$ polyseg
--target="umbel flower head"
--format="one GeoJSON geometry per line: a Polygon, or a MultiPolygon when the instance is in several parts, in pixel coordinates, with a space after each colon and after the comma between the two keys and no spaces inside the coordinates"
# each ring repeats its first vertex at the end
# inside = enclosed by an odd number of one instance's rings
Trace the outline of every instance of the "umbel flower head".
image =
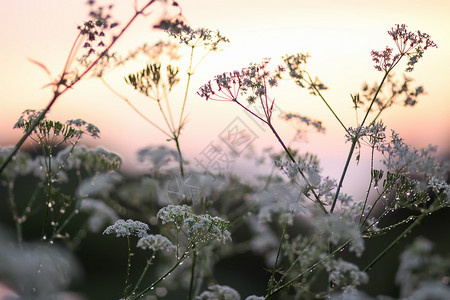
{"type": "Polygon", "coordinates": [[[423,55],[424,51],[431,47],[438,47],[431,39],[429,34],[419,31],[416,32],[408,31],[405,24],[400,25],[396,24],[388,33],[393,39],[397,47],[398,53],[394,53],[394,49],[387,47],[382,51],[378,51],[372,50],[371,55],[372,55],[372,59],[375,63],[375,70],[388,72],[400,61],[403,56],[407,56],[408,59],[406,71],[413,71],[414,66],[423,55]]]}
{"type": "Polygon", "coordinates": [[[157,234],[155,235],[147,235],[139,239],[138,244],[137,242],[137,247],[144,249],[150,249],[154,251],[163,250],[167,251],[168,252],[177,248],[164,236],[157,234]]]}
{"type": "Polygon", "coordinates": [[[123,237],[127,236],[128,237],[132,235],[136,236],[140,238],[148,235],[147,231],[149,230],[148,225],[142,222],[129,219],[127,220],[120,219],[112,225],[107,227],[103,233],[104,234],[116,234],[116,237],[123,237]]]}
{"type": "Polygon", "coordinates": [[[57,121],[48,120],[45,116],[35,127],[35,123],[42,113],[42,110],[38,111],[31,109],[27,109],[22,114],[14,126],[14,129],[18,128],[26,132],[33,127],[33,135],[30,137],[35,141],[46,146],[55,147],[67,142],[71,141],[75,143],[85,134],[87,134],[95,138],[99,137],[100,130],[96,126],[81,119],[69,120],[64,123],[57,121]]]}
{"type": "Polygon", "coordinates": [[[224,242],[231,240],[231,235],[228,230],[229,222],[217,217],[213,217],[207,214],[203,215],[197,215],[192,212],[190,207],[186,205],[169,205],[163,208],[157,213],[157,217],[161,220],[163,224],[168,223],[174,223],[176,227],[186,233],[189,238],[195,242],[205,242],[214,239],[224,242]]]}
{"type": "MultiPolygon", "coordinates": [[[[252,104],[259,97],[265,96],[267,93],[267,86],[271,87],[276,86],[280,77],[280,72],[273,73],[269,72],[267,66],[270,60],[265,58],[260,64],[253,63],[240,71],[226,72],[222,74],[216,75],[214,79],[202,86],[198,92],[199,95],[207,100],[228,101],[237,101],[239,93],[244,94],[248,94],[247,101],[252,104]]],[[[279,66],[278,68],[280,71],[284,71],[283,67],[279,66]]]]}

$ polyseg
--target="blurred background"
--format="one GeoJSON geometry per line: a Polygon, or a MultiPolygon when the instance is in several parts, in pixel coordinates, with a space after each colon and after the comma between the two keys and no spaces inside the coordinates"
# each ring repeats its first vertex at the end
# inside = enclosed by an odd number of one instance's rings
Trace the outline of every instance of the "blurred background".
{"type": "MultiPolygon", "coordinates": [[[[426,93],[412,109],[397,105],[383,113],[382,119],[388,127],[394,129],[411,145],[418,148],[431,144],[439,146],[437,155],[443,159],[450,153],[450,107],[447,71],[450,67],[450,17],[450,2],[443,0],[415,1],[354,1],[253,0],[245,1],[227,0],[209,1],[203,0],[179,1],[179,5],[189,25],[217,30],[230,39],[230,43],[223,46],[221,52],[211,53],[202,61],[192,79],[187,104],[188,122],[179,140],[186,160],[193,162],[210,143],[220,141],[220,135],[238,117],[254,132],[256,137],[248,149],[253,156],[261,154],[264,148],[271,147],[281,150],[270,131],[261,129],[240,109],[231,103],[207,101],[196,95],[198,88],[216,75],[228,71],[239,70],[252,62],[259,62],[264,58],[271,58],[276,65],[282,55],[300,52],[311,54],[307,70],[314,76],[318,76],[328,88],[323,94],[330,105],[347,126],[355,126],[356,120],[350,95],[359,92],[363,83],[379,82],[383,74],[374,69],[370,54],[371,49],[382,50],[387,46],[396,47],[386,32],[396,24],[407,24],[410,30],[429,33],[438,46],[427,51],[410,76],[416,80],[415,84],[424,86],[426,93]]],[[[42,88],[60,74],[77,33],[77,27],[86,20],[89,9],[85,1],[40,0],[36,1],[17,0],[13,1],[0,1],[1,70],[0,75],[1,102],[0,117],[0,146],[15,144],[21,136],[20,131],[11,129],[24,109],[42,109],[52,97],[51,88],[42,88]],[[52,73],[50,77],[28,59],[40,62],[52,73]]],[[[49,115],[50,119],[62,120],[81,118],[98,126],[101,131],[101,139],[83,141],[90,146],[101,146],[122,156],[125,172],[132,174],[144,171],[136,159],[137,150],[150,145],[164,145],[174,148],[159,131],[149,125],[123,101],[102,85],[99,79],[91,78],[81,82],[57,101],[49,115]]],[[[318,155],[324,174],[339,179],[350,145],[345,143],[344,132],[320,99],[293,85],[283,83],[271,93],[279,109],[285,112],[295,112],[322,121],[327,130],[325,134],[309,131],[303,140],[291,145],[303,152],[309,151],[318,155]]],[[[123,76],[142,69],[146,62],[137,61],[130,66],[122,67],[107,73],[104,79],[154,121],[161,122],[156,105],[125,84],[123,76]]],[[[167,36],[152,28],[161,12],[157,8],[150,16],[137,20],[114,49],[123,55],[146,42],[151,44],[167,36]]],[[[360,166],[352,165],[343,190],[356,195],[364,190],[370,174],[367,169],[370,159],[368,152],[362,155],[360,166]]],[[[267,171],[269,166],[258,170],[246,157],[246,151],[229,165],[229,170],[250,179],[258,173],[267,171]]],[[[133,13],[133,1],[115,1],[112,15],[124,24],[133,13]]],[[[288,143],[294,136],[296,129],[294,125],[278,119],[274,121],[282,138],[288,143]]],[[[175,107],[177,102],[181,103],[186,82],[182,80],[171,97],[175,107]]],[[[187,49],[181,48],[184,55],[179,63],[183,76],[188,63],[187,49]]],[[[94,269],[99,258],[82,253],[94,269]]],[[[394,70],[398,76],[403,73],[404,64],[394,70]]],[[[112,283],[106,279],[105,286],[112,283]]],[[[109,4],[107,0],[98,4],[109,4]]]]}
{"type": "MultiPolygon", "coordinates": [[[[423,147],[429,144],[439,145],[439,155],[449,152],[450,144],[449,92],[446,86],[446,71],[450,66],[448,29],[450,4],[445,0],[417,1],[379,1],[375,4],[361,1],[268,1],[198,1],[179,1],[183,13],[190,26],[218,30],[231,40],[219,53],[210,53],[201,63],[192,79],[187,105],[188,121],[180,141],[186,159],[191,161],[229,125],[238,115],[258,136],[251,145],[258,151],[269,146],[282,150],[271,133],[257,128],[241,110],[229,103],[207,102],[196,94],[198,88],[219,73],[243,68],[264,58],[271,58],[275,65],[282,55],[303,52],[312,54],[307,67],[312,76],[318,76],[329,89],[322,94],[347,126],[354,126],[356,121],[350,94],[359,92],[364,81],[370,84],[381,81],[382,74],[374,69],[370,54],[371,49],[382,50],[387,46],[396,47],[386,32],[396,24],[407,24],[410,30],[428,32],[439,47],[428,50],[410,75],[416,80],[415,84],[424,86],[426,93],[415,107],[406,109],[398,104],[381,115],[384,123],[398,132],[414,147],[423,147]]],[[[20,137],[20,132],[11,128],[25,109],[39,109],[45,107],[51,96],[51,89],[43,87],[60,74],[77,33],[77,27],[86,19],[89,9],[84,0],[66,2],[46,0],[36,2],[20,1],[0,1],[0,15],[3,25],[0,31],[2,67],[0,82],[2,91],[0,117],[0,145],[15,144],[20,137]],[[44,63],[52,74],[52,78],[28,59],[44,63]]],[[[101,139],[85,141],[92,145],[101,145],[123,156],[125,170],[132,171],[139,167],[136,161],[136,151],[146,146],[163,144],[172,147],[161,133],[136,114],[127,104],[102,85],[99,79],[88,79],[78,84],[76,88],[59,99],[52,109],[49,117],[59,120],[81,118],[98,126],[101,131],[101,139]]],[[[333,177],[339,177],[350,146],[344,142],[344,132],[320,99],[293,85],[286,84],[274,89],[270,96],[276,99],[277,107],[286,112],[294,112],[322,121],[327,130],[325,135],[311,131],[302,143],[293,144],[296,148],[318,154],[325,172],[333,177]]],[[[125,84],[123,77],[144,68],[146,61],[114,70],[105,76],[106,81],[154,121],[160,121],[156,105],[125,84]]],[[[138,19],[114,49],[123,55],[146,42],[151,44],[167,36],[150,28],[161,11],[156,10],[149,17],[138,19]]],[[[117,1],[112,11],[114,17],[124,23],[133,13],[133,1],[117,1]]],[[[294,125],[275,119],[275,124],[285,141],[290,141],[295,133],[294,125]]],[[[185,84],[182,80],[172,96],[173,106],[182,99],[185,84]]],[[[188,62],[187,54],[180,60],[182,79],[188,62]]],[[[241,171],[240,164],[246,164],[238,159],[231,167],[241,171]]],[[[400,65],[395,72],[401,76],[405,65],[400,65]]],[[[197,60],[204,53],[197,51],[197,60]]],[[[355,180],[349,178],[349,184],[355,180]]]]}

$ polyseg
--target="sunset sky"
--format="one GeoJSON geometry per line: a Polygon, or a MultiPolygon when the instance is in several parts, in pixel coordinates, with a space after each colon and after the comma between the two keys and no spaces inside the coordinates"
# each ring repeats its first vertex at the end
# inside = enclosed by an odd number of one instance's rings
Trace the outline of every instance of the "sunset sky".
{"type": "MultiPolygon", "coordinates": [[[[281,149],[269,131],[260,129],[235,104],[205,101],[196,95],[197,88],[217,74],[238,69],[270,57],[275,64],[282,55],[308,51],[312,55],[307,67],[312,75],[319,77],[329,88],[323,95],[347,126],[355,126],[355,116],[349,94],[358,92],[364,82],[380,81],[383,75],[373,68],[370,51],[396,46],[386,32],[396,24],[407,24],[411,31],[421,30],[431,35],[439,48],[429,49],[411,74],[418,84],[423,84],[427,94],[419,99],[419,104],[412,108],[394,107],[381,116],[384,123],[395,129],[411,144],[417,147],[423,147],[430,143],[440,146],[440,154],[450,153],[450,95],[448,71],[450,67],[450,2],[445,0],[413,1],[320,0],[316,1],[290,0],[267,1],[263,0],[179,0],[185,18],[192,27],[204,27],[218,30],[231,40],[221,52],[209,54],[201,63],[192,79],[187,108],[189,121],[181,138],[181,146],[188,160],[194,160],[208,144],[218,140],[221,133],[238,117],[258,135],[252,145],[257,154],[268,145],[281,149]]],[[[43,87],[61,72],[72,44],[77,34],[77,28],[86,18],[89,9],[85,1],[42,0],[38,1],[18,0],[14,1],[0,1],[1,70],[0,75],[1,100],[0,119],[0,145],[15,144],[21,133],[11,128],[24,109],[43,109],[51,97],[51,89],[43,87]],[[29,58],[44,63],[52,73],[52,79],[41,69],[30,62],[29,58]]],[[[100,127],[102,139],[85,141],[94,147],[100,145],[123,156],[126,169],[130,170],[136,165],[135,152],[144,146],[164,144],[174,148],[159,132],[148,124],[120,99],[112,93],[97,79],[87,79],[59,99],[51,111],[49,118],[62,120],[81,118],[100,127]]],[[[312,151],[321,157],[325,173],[337,178],[342,170],[350,144],[344,142],[344,132],[320,99],[297,87],[284,83],[272,92],[278,107],[284,111],[299,113],[322,121],[327,130],[326,135],[308,132],[307,141],[293,145],[305,151],[312,151]]],[[[115,49],[123,54],[144,42],[152,43],[165,36],[151,28],[161,10],[155,10],[150,16],[138,20],[118,43],[115,49]]],[[[123,77],[144,67],[146,62],[137,62],[132,68],[116,70],[106,75],[105,79],[119,92],[126,96],[149,117],[159,121],[157,107],[126,85],[123,77]]],[[[123,24],[133,15],[133,1],[117,1],[112,13],[123,24]]],[[[277,119],[275,123],[283,139],[289,142],[295,132],[293,126],[277,119]]],[[[183,96],[184,80],[174,94],[175,104],[183,96]]],[[[400,64],[395,73],[401,75],[405,66],[400,64]]],[[[233,167],[238,170],[241,163],[238,159],[233,167]]],[[[181,67],[186,66],[187,57],[183,57],[181,67]]]]}

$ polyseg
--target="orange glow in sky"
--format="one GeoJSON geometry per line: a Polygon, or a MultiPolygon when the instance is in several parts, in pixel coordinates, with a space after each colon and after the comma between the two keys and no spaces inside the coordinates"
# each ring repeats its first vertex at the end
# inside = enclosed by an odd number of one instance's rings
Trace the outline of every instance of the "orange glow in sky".
{"type": "MultiPolygon", "coordinates": [[[[197,96],[196,92],[201,85],[217,74],[245,67],[251,62],[259,62],[262,58],[271,57],[276,63],[282,55],[308,51],[311,55],[308,69],[313,76],[318,76],[330,89],[323,94],[335,111],[348,126],[355,126],[355,116],[349,94],[359,92],[363,82],[380,81],[383,74],[374,69],[370,54],[371,49],[382,50],[387,45],[395,47],[387,32],[395,24],[407,24],[410,30],[420,30],[430,34],[439,47],[428,50],[411,75],[418,84],[423,84],[427,93],[414,108],[395,107],[383,114],[384,123],[395,129],[411,144],[421,148],[430,143],[440,146],[442,153],[450,151],[450,91],[447,85],[450,66],[450,2],[445,0],[405,1],[320,0],[316,1],[290,0],[267,1],[263,0],[191,0],[187,1],[179,0],[184,15],[192,27],[204,27],[218,30],[232,42],[224,46],[222,52],[209,54],[202,62],[192,80],[187,108],[189,119],[181,139],[181,144],[188,160],[192,160],[238,116],[246,122],[252,122],[238,107],[230,103],[207,102],[197,96]]],[[[12,127],[22,112],[27,108],[39,109],[44,107],[51,98],[51,90],[41,88],[51,80],[43,70],[30,62],[28,58],[44,63],[54,78],[61,72],[77,31],[76,27],[86,20],[88,8],[84,1],[37,0],[0,1],[1,73],[0,145],[13,144],[21,137],[12,127]]],[[[165,144],[172,147],[159,132],[144,121],[128,106],[110,91],[97,79],[88,79],[59,99],[51,111],[50,118],[61,120],[81,118],[100,127],[102,139],[88,143],[103,146],[124,156],[126,169],[134,166],[136,150],[149,145],[165,144]]],[[[327,135],[308,133],[308,143],[296,144],[299,148],[318,153],[326,170],[335,178],[340,174],[350,145],[344,142],[344,131],[319,99],[296,87],[283,84],[272,93],[282,111],[296,112],[322,121],[327,129],[327,135]]],[[[135,23],[116,46],[123,54],[144,42],[154,43],[162,35],[151,29],[152,15],[135,23]]],[[[156,108],[125,84],[122,77],[143,67],[135,63],[136,69],[118,69],[106,75],[105,79],[149,116],[158,115],[156,108]]],[[[120,0],[116,3],[113,14],[124,23],[133,14],[133,1],[120,0]]],[[[268,130],[256,132],[258,136],[253,145],[257,152],[268,146],[280,147],[268,130]]],[[[281,121],[276,121],[282,137],[288,142],[294,134],[293,126],[281,121]]],[[[182,81],[174,97],[182,98],[184,82],[182,81]]],[[[403,64],[395,72],[400,75],[404,69],[403,64]]]]}

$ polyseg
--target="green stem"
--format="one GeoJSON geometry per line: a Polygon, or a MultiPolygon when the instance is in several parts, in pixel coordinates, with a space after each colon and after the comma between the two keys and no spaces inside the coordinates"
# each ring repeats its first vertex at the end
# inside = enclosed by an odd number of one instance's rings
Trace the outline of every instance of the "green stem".
{"type": "Polygon", "coordinates": [[[371,157],[370,177],[369,185],[370,186],[368,186],[364,202],[363,206],[359,220],[359,224],[363,224],[361,223],[364,216],[364,211],[365,211],[369,196],[371,188],[372,188],[373,176],[373,170],[374,152],[375,146],[372,146],[371,157]]]}
{"type": "Polygon", "coordinates": [[[136,113],[153,126],[159,130],[163,133],[170,138],[172,138],[172,136],[170,134],[160,127],[155,123],[148,118],[131,103],[127,98],[120,94],[116,91],[105,81],[103,77],[100,77],[100,79],[105,86],[113,93],[127,103],[136,113]]]}
{"type": "Polygon", "coordinates": [[[363,271],[366,272],[370,270],[376,262],[377,262],[391,249],[404,237],[414,228],[417,226],[428,213],[429,212],[424,212],[409,226],[386,248],[371,262],[365,267],[363,271]]]}
{"type": "Polygon", "coordinates": [[[390,69],[386,71],[384,76],[371,102],[363,119],[363,120],[359,126],[359,128],[355,134],[353,138],[352,144],[348,155],[347,160],[338,185],[337,188],[330,211],[331,214],[334,210],[338,197],[340,190],[342,187],[343,181],[346,175],[347,170],[354,152],[356,144],[357,144],[359,138],[359,134],[364,124],[379,93],[389,73],[392,69],[392,66],[390,69]]]}
{"type": "Polygon", "coordinates": [[[128,291],[131,285],[129,283],[130,279],[131,261],[133,254],[131,251],[131,247],[130,236],[127,236],[128,250],[128,255],[127,266],[125,284],[125,288],[123,292],[123,297],[126,298],[128,294],[128,291]]]}
{"type": "MultiPolygon", "coordinates": [[[[297,163],[295,159],[290,152],[270,122],[266,122],[269,127],[274,134],[281,145],[291,160],[292,162],[297,163]]],[[[315,200],[315,201],[321,209],[325,214],[329,214],[328,213],[316,192],[312,189],[309,190],[313,193],[315,200]]],[[[298,170],[300,174],[305,181],[308,187],[311,187],[311,185],[307,179],[303,172],[299,167],[298,170]]]]}
{"type": "Polygon", "coordinates": [[[148,271],[149,268],[152,263],[152,262],[155,257],[154,252],[150,259],[148,259],[145,267],[140,276],[138,281],[135,286],[131,294],[133,295],[137,292],[136,291],[141,283],[143,279],[148,271]]]}
{"type": "Polygon", "coordinates": [[[188,92],[190,84],[191,77],[193,74],[192,69],[194,50],[195,46],[192,46],[191,49],[190,61],[189,66],[187,72],[188,76],[187,81],[185,93],[183,101],[182,108],[180,115],[178,131],[178,135],[179,135],[182,127],[184,113],[185,107],[187,100],[188,92]]]}
{"type": "Polygon", "coordinates": [[[132,296],[130,300],[134,300],[139,298],[141,297],[150,290],[154,288],[157,284],[163,280],[169,275],[170,275],[172,271],[176,269],[188,256],[187,253],[189,252],[185,251],[183,254],[177,261],[165,274],[160,277],[149,286],[135,296],[132,296]]]}
{"type": "Polygon", "coordinates": [[[43,145],[44,155],[44,159],[46,162],[48,158],[48,163],[46,163],[47,173],[47,187],[48,185],[47,193],[47,197],[45,205],[45,214],[42,232],[42,239],[45,240],[47,239],[47,225],[49,217],[50,211],[53,205],[52,202],[52,181],[53,183],[52,169],[51,171],[52,166],[51,162],[52,158],[52,149],[49,145],[47,148],[48,152],[48,156],[45,149],[46,145],[43,145]]]}
{"type": "Polygon", "coordinates": [[[197,255],[195,250],[192,258],[191,275],[189,289],[189,294],[188,299],[191,300],[192,300],[194,295],[193,294],[194,283],[195,277],[195,271],[197,255]]]}
{"type": "Polygon", "coordinates": [[[350,240],[344,243],[327,256],[319,260],[304,271],[293,278],[282,285],[279,286],[266,295],[264,299],[266,300],[270,299],[270,297],[281,290],[290,285],[296,281],[301,277],[308,272],[312,271],[314,269],[319,265],[340,251],[350,244],[350,240]]]}
{"type": "Polygon", "coordinates": [[[275,275],[281,252],[282,244],[283,243],[286,232],[286,230],[287,224],[285,223],[283,227],[282,234],[281,236],[279,245],[276,258],[273,269],[272,268],[271,276],[269,280],[269,283],[268,294],[270,294],[274,287],[273,284],[275,281],[275,275]]]}
{"type": "Polygon", "coordinates": [[[182,178],[184,176],[183,159],[182,154],[179,143],[179,138],[178,134],[176,137],[175,134],[173,139],[175,140],[175,141],[179,157],[179,165],[182,178]]]}
{"type": "Polygon", "coordinates": [[[309,82],[310,84],[317,93],[324,103],[344,129],[348,134],[348,130],[347,128],[340,119],[328,103],[317,88],[315,84],[313,82],[309,74],[310,73],[305,72],[308,76],[310,82],[309,82]]]}

